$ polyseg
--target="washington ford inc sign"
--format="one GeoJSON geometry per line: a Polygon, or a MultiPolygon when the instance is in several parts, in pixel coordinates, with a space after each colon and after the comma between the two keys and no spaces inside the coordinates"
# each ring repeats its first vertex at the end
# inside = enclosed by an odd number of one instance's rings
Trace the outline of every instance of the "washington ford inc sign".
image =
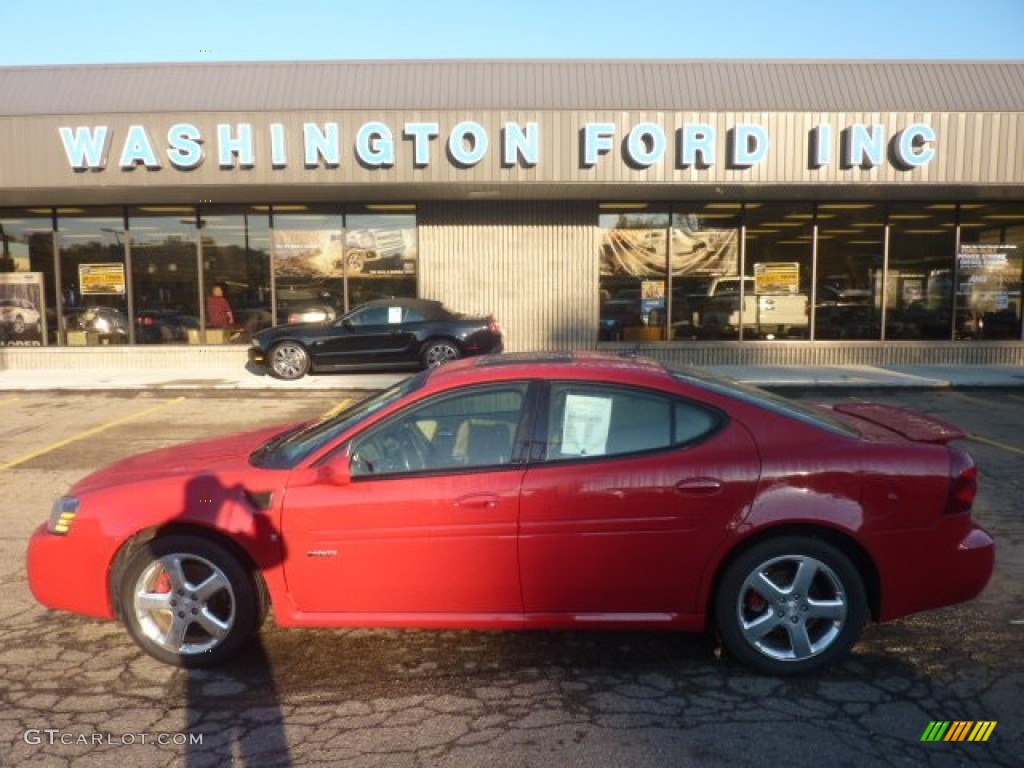
{"type": "MultiPolygon", "coordinates": [[[[346,141],[338,122],[304,123],[297,138],[289,135],[284,124],[272,123],[258,131],[251,123],[218,124],[211,137],[189,122],[174,123],[165,133],[150,130],[144,125],[130,125],[122,137],[106,125],[59,127],[59,135],[70,167],[76,171],[102,171],[108,168],[110,149],[118,151],[116,167],[125,172],[140,168],[159,170],[166,165],[184,172],[197,169],[213,154],[220,169],[250,169],[261,163],[280,170],[301,162],[306,169],[335,168],[351,160],[369,169],[387,169],[396,165],[396,149],[407,145],[411,166],[421,169],[443,161],[459,168],[472,168],[497,152],[503,167],[534,168],[543,162],[543,136],[539,122],[505,122],[493,137],[479,122],[465,120],[444,131],[438,122],[405,122],[398,131],[380,121],[366,122],[346,141]]],[[[611,122],[587,122],[577,132],[579,164],[583,169],[618,161],[640,170],[670,162],[677,168],[710,168],[723,163],[729,169],[748,169],[768,161],[772,145],[768,130],[759,124],[739,123],[720,134],[714,125],[688,122],[671,131],[654,122],[641,122],[624,129],[611,122]]],[[[935,156],[936,131],[927,123],[913,123],[891,134],[885,125],[856,123],[838,129],[829,123],[819,123],[808,132],[807,161],[812,169],[838,164],[845,168],[872,168],[887,163],[907,171],[927,165],[935,156]]]]}

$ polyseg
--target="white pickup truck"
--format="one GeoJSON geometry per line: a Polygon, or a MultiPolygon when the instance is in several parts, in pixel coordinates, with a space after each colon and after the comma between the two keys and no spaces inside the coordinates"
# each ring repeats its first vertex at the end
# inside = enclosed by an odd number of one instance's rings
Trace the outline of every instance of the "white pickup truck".
{"type": "MultiPolygon", "coordinates": [[[[743,284],[744,296],[742,323],[745,332],[752,331],[768,338],[789,335],[804,335],[809,322],[809,301],[807,296],[802,294],[756,294],[754,277],[746,277],[743,284]]],[[[723,332],[737,331],[740,324],[740,305],[739,301],[740,277],[716,277],[710,283],[700,313],[700,325],[705,330],[719,329],[723,332]]]]}

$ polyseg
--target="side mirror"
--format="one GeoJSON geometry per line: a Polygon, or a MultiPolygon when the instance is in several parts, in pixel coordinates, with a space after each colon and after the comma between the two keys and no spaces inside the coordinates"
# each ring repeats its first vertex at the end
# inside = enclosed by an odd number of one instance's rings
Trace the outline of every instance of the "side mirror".
{"type": "Polygon", "coordinates": [[[318,481],[323,484],[335,486],[345,486],[351,483],[350,459],[346,452],[330,461],[319,468],[318,481]]]}

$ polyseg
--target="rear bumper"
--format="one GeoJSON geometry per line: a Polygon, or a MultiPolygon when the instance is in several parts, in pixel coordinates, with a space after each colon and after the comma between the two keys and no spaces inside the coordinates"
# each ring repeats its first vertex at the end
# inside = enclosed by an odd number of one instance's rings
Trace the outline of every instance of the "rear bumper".
{"type": "Polygon", "coordinates": [[[882,590],[879,620],[886,621],[915,613],[965,602],[977,597],[986,587],[992,576],[995,560],[995,542],[987,531],[972,524],[964,532],[963,519],[944,520],[935,530],[923,534],[919,532],[906,537],[899,548],[888,547],[888,563],[880,563],[882,590]]]}

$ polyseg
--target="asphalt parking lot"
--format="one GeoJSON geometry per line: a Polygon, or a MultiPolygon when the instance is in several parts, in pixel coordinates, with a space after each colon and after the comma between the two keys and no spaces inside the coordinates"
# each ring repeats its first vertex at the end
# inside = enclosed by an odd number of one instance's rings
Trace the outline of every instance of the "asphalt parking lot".
{"type": "MultiPolygon", "coordinates": [[[[526,633],[347,630],[278,630],[268,621],[258,646],[227,668],[192,673],[163,666],[139,653],[117,624],[45,611],[28,592],[23,561],[26,541],[56,498],[76,479],[117,458],[190,439],[316,416],[363,392],[105,392],[85,393],[0,392],[0,766],[340,765],[393,767],[458,766],[653,766],[836,765],[1018,766],[1024,741],[1024,389],[1005,389],[873,391],[870,398],[904,404],[958,423],[975,437],[965,443],[982,470],[975,516],[997,537],[997,575],[982,597],[971,603],[868,629],[849,662],[818,677],[785,681],[753,675],[719,654],[711,638],[650,633],[526,633]],[[931,721],[995,721],[987,742],[922,742],[931,721]]],[[[806,390],[792,396],[817,400],[864,397],[864,392],[806,390]]]]}

